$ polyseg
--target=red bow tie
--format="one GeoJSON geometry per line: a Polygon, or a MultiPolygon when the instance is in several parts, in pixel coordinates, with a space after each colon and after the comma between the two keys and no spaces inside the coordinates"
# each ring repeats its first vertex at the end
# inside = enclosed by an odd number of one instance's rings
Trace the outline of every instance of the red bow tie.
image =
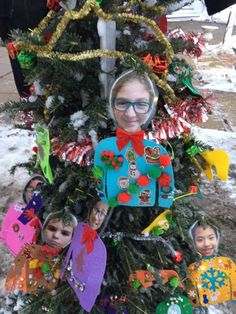
{"type": "Polygon", "coordinates": [[[90,229],[88,225],[86,223],[83,227],[83,233],[81,241],[82,245],[83,244],[87,243],[87,253],[89,254],[93,249],[93,243],[96,237],[97,237],[97,233],[96,230],[90,229]]]}
{"type": "Polygon", "coordinates": [[[116,133],[117,139],[117,146],[119,150],[122,150],[128,143],[130,141],[132,146],[137,154],[140,156],[143,156],[144,152],[144,147],[143,143],[144,135],[144,131],[142,130],[130,133],[125,131],[122,129],[118,128],[116,133]]]}

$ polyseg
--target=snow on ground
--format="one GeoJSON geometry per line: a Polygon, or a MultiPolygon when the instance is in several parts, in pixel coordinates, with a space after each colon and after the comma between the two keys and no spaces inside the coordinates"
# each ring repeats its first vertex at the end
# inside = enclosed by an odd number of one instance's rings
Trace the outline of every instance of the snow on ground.
{"type": "MultiPolygon", "coordinates": [[[[220,131],[212,129],[205,129],[197,127],[195,127],[191,129],[193,133],[197,138],[197,139],[210,145],[215,149],[225,150],[228,154],[230,158],[230,166],[236,175],[236,132],[230,132],[220,131]]],[[[236,181],[235,176],[233,177],[229,177],[227,181],[225,182],[221,182],[221,186],[224,191],[228,191],[230,193],[228,194],[230,199],[234,200],[235,206],[236,204],[236,191],[235,187],[236,185],[236,181]]]]}
{"type": "Polygon", "coordinates": [[[35,144],[35,138],[32,132],[25,130],[17,129],[10,125],[0,125],[0,139],[1,143],[0,148],[0,177],[5,179],[1,181],[1,187],[3,188],[8,186],[14,183],[15,186],[23,186],[29,176],[26,171],[21,168],[18,168],[14,175],[11,175],[10,172],[11,167],[18,163],[27,162],[32,154],[32,148],[35,144]]]}

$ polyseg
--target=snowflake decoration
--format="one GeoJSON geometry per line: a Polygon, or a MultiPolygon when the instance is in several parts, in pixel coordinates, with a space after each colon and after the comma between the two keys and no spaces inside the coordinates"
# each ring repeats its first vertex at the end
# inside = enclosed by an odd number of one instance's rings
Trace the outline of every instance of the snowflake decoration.
{"type": "Polygon", "coordinates": [[[190,298],[192,298],[196,297],[196,294],[194,290],[190,290],[189,292],[188,290],[188,294],[190,298]]]}
{"type": "Polygon", "coordinates": [[[214,291],[218,290],[220,287],[224,286],[225,282],[225,274],[222,272],[212,268],[210,269],[201,275],[202,283],[202,287],[214,291]]]}

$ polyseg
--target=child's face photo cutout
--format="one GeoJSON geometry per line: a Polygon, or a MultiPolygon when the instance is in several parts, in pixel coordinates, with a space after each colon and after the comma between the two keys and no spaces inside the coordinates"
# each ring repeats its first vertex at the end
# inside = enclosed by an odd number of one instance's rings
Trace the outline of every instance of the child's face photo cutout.
{"type": "Polygon", "coordinates": [[[146,86],[137,80],[133,80],[125,83],[120,89],[116,95],[113,101],[113,106],[114,116],[117,122],[118,127],[128,132],[134,132],[140,130],[142,125],[146,122],[150,114],[151,107],[150,100],[150,96],[147,90],[146,86]]]}
{"type": "Polygon", "coordinates": [[[109,208],[109,206],[101,201],[97,202],[93,209],[92,209],[90,214],[89,217],[88,223],[91,229],[96,230],[100,228],[108,212],[109,208]]]}
{"type": "Polygon", "coordinates": [[[218,240],[216,236],[215,232],[209,225],[208,227],[204,229],[204,228],[200,226],[196,228],[195,235],[195,243],[197,251],[204,257],[205,256],[206,257],[214,255],[216,251],[218,244],[218,240]]]}
{"type": "Polygon", "coordinates": [[[70,243],[73,233],[73,226],[69,225],[64,225],[62,221],[63,220],[55,219],[51,219],[47,224],[43,231],[44,239],[47,244],[48,245],[53,248],[63,248],[70,243]]]}

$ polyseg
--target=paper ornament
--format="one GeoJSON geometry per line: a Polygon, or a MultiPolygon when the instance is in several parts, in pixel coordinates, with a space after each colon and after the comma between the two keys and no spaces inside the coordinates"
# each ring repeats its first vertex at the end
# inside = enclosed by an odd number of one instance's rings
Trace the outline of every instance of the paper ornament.
{"type": "Polygon", "coordinates": [[[47,128],[37,124],[36,127],[36,142],[38,146],[37,160],[37,164],[39,164],[42,170],[45,177],[48,181],[50,183],[52,183],[53,179],[53,177],[49,161],[50,147],[50,143],[49,132],[47,128]]]}
{"type": "Polygon", "coordinates": [[[157,281],[155,276],[161,277],[163,285],[164,284],[170,284],[171,280],[171,279],[176,278],[178,287],[183,288],[183,285],[181,281],[179,276],[176,271],[167,269],[157,270],[154,267],[154,271],[144,270],[137,270],[129,276],[129,282],[134,288],[138,288],[141,286],[145,288],[147,288],[152,287],[152,286],[157,284],[157,281]]]}
{"type": "MultiPolygon", "coordinates": [[[[67,281],[74,291],[79,301],[82,308],[88,312],[90,312],[94,304],[99,293],[105,270],[106,264],[106,247],[98,235],[94,238],[93,234],[88,239],[88,241],[84,241],[84,227],[89,225],[80,222],[76,229],[69,249],[65,261],[63,268],[60,275],[61,278],[66,277],[67,281]],[[92,250],[88,249],[89,241],[92,241],[92,250]]],[[[92,233],[96,231],[90,229],[92,233]]]]}
{"type": "Polygon", "coordinates": [[[178,295],[170,297],[156,306],[156,314],[192,314],[192,308],[191,304],[186,296],[182,295],[178,295]]]}
{"type": "Polygon", "coordinates": [[[187,285],[187,295],[191,302],[192,306],[207,306],[216,304],[232,300],[236,300],[236,265],[230,258],[219,256],[216,257],[204,257],[199,263],[195,263],[191,264],[188,268],[189,271],[187,285]]]}
{"type": "Polygon", "coordinates": [[[142,140],[139,146],[134,147],[132,140],[124,142],[121,146],[117,141],[117,137],[111,137],[101,141],[96,148],[94,162],[94,172],[101,173],[100,177],[96,177],[97,188],[99,196],[104,203],[131,206],[153,206],[156,201],[156,190],[158,185],[158,206],[168,208],[173,204],[174,188],[174,180],[171,162],[166,166],[166,158],[161,161],[160,157],[165,156],[169,157],[167,152],[163,146],[148,140],[142,140]],[[108,160],[104,162],[104,154],[107,155],[109,147],[109,156],[108,160]]]}
{"type": "Polygon", "coordinates": [[[155,218],[152,223],[141,232],[143,234],[149,234],[153,229],[158,227],[164,230],[168,230],[170,225],[169,223],[168,216],[172,217],[172,213],[169,209],[167,210],[166,210],[155,218]]]}
{"type": "Polygon", "coordinates": [[[203,170],[210,181],[213,181],[213,176],[212,167],[214,166],[216,170],[217,178],[218,178],[223,181],[226,181],[228,176],[229,166],[230,161],[229,158],[228,153],[223,150],[214,150],[212,151],[208,151],[199,153],[205,160],[207,164],[207,168],[203,170]]]}
{"type": "Polygon", "coordinates": [[[5,288],[7,292],[12,292],[16,289],[28,293],[35,294],[43,289],[45,290],[52,291],[56,287],[58,283],[60,270],[63,262],[61,257],[59,255],[60,249],[52,248],[46,245],[26,245],[18,254],[15,258],[14,262],[9,269],[8,274],[6,279],[5,288]]]}
{"type": "MultiPolygon", "coordinates": [[[[26,244],[31,244],[36,243],[36,241],[40,232],[42,225],[39,219],[36,215],[37,209],[35,209],[31,206],[27,206],[25,207],[21,204],[12,204],[9,208],[5,217],[3,221],[0,233],[0,238],[7,246],[9,250],[13,255],[17,255],[22,248],[26,244]]],[[[31,201],[34,202],[34,196],[31,201]]],[[[33,205],[32,203],[29,204],[33,205]]]]}

